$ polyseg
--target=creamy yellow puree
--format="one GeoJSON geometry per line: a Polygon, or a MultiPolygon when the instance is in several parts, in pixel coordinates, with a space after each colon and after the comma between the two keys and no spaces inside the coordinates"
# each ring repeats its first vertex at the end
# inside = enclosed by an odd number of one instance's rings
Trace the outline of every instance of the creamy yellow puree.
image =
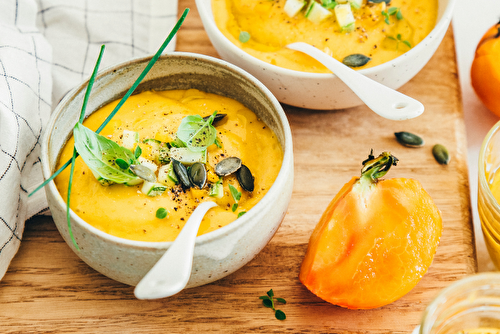
{"type": "MultiPolygon", "coordinates": [[[[199,235],[215,230],[234,221],[239,213],[248,211],[266,194],[276,178],[282,163],[282,149],[274,133],[250,110],[236,100],[192,89],[155,92],[150,91],[131,96],[101,133],[120,144],[124,129],[138,131],[141,141],[149,137],[165,142],[171,142],[183,117],[194,114],[204,117],[210,115],[216,110],[227,115],[225,119],[216,124],[217,136],[222,145],[219,149],[215,144],[208,147],[208,183],[216,182],[219,178],[213,171],[215,164],[224,157],[237,156],[250,169],[255,179],[255,187],[252,193],[242,190],[234,175],[224,177],[224,196],[219,199],[208,196],[208,186],[201,190],[193,188],[183,192],[179,186],[168,190],[160,196],[150,197],[141,192],[142,184],[130,187],[118,184],[103,186],[98,182],[80,157],[76,161],[70,204],[72,210],[88,223],[109,234],[127,239],[147,241],[173,241],[198,203],[209,200],[216,200],[218,207],[210,210],[200,226],[199,235]],[[236,187],[242,194],[237,210],[233,213],[232,208],[234,200],[229,191],[229,183],[236,187]],[[167,219],[159,219],[154,215],[159,207],[165,208],[170,212],[167,219]]],[[[116,105],[115,101],[92,114],[83,124],[95,131],[116,105]]],[[[66,199],[70,168],[68,168],[54,180],[62,196],[66,199]]],[[[73,146],[72,137],[61,152],[60,161],[64,163],[71,157],[73,146]]],[[[143,151],[142,156],[147,158],[151,151],[148,144],[139,143],[143,151]]]]}
{"type": "MultiPolygon", "coordinates": [[[[497,267],[500,267],[500,244],[498,240],[498,235],[495,231],[500,223],[497,216],[490,214],[491,209],[486,207],[484,201],[479,201],[478,206],[478,210],[480,217],[485,243],[491,256],[492,260],[497,267]]],[[[497,203],[500,203],[500,170],[497,169],[484,172],[491,191],[497,203]]]]}
{"type": "Polygon", "coordinates": [[[393,0],[386,6],[385,2],[377,4],[369,3],[357,10],[352,10],[356,19],[355,28],[351,33],[343,32],[335,19],[335,15],[318,24],[306,19],[303,11],[291,18],[283,10],[286,0],[212,0],[215,21],[219,29],[231,42],[251,55],[270,64],[298,71],[321,73],[330,73],[325,67],[305,54],[285,48],[287,44],[301,41],[315,46],[340,61],[350,54],[362,54],[372,58],[363,68],[375,66],[396,58],[410,49],[405,42],[413,47],[424,39],[435,26],[438,6],[437,0],[393,0]],[[403,17],[399,21],[394,14],[389,17],[390,24],[386,23],[382,11],[392,7],[399,8],[403,17]],[[238,41],[241,31],[250,33],[250,40],[245,43],[238,41]]]}
{"type": "Polygon", "coordinates": [[[479,328],[469,329],[458,332],[457,334],[500,334],[500,329],[496,328],[491,328],[481,327],[479,328]]]}

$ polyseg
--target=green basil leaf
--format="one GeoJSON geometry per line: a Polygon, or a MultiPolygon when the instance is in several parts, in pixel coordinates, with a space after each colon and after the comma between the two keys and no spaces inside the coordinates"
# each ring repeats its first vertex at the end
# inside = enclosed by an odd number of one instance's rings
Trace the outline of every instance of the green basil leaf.
{"type": "Polygon", "coordinates": [[[203,151],[209,146],[215,143],[217,133],[215,128],[212,124],[214,117],[217,112],[216,112],[205,121],[200,115],[192,115],[184,117],[177,131],[177,138],[185,144],[193,152],[203,151]]]}
{"type": "Polygon", "coordinates": [[[267,293],[268,296],[272,298],[273,296],[274,298],[274,294],[273,289],[270,289],[267,293]]]}
{"type": "Polygon", "coordinates": [[[286,304],[286,300],[283,298],[276,298],[277,301],[281,303],[286,304]]]}
{"type": "Polygon", "coordinates": [[[135,158],[137,159],[141,156],[142,152],[142,150],[140,146],[138,144],[135,149],[134,154],[135,158]]]}
{"type": "Polygon", "coordinates": [[[118,158],[118,160],[117,158],[115,162],[117,166],[118,165],[121,169],[127,170],[129,167],[131,163],[129,163],[120,158],[118,158]]]}
{"type": "Polygon", "coordinates": [[[132,160],[135,164],[136,160],[134,154],[130,150],[119,145],[113,141],[103,136],[97,134],[93,131],[87,128],[80,123],[77,123],[74,128],[73,133],[75,141],[75,147],[78,152],[88,167],[96,174],[107,180],[121,184],[137,180],[137,176],[128,170],[124,171],[117,165],[116,160],[121,158],[124,162],[132,160]]]}

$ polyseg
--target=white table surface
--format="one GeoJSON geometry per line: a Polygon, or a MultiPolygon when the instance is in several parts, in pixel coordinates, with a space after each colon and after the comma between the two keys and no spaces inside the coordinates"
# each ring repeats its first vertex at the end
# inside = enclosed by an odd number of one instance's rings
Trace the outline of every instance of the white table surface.
{"type": "Polygon", "coordinates": [[[470,83],[470,68],[473,60],[476,47],[483,34],[492,26],[500,20],[500,0],[457,0],[452,24],[455,38],[459,76],[461,86],[467,137],[469,177],[471,196],[471,202],[476,242],[479,271],[491,271],[495,269],[484,246],[484,239],[481,231],[479,217],[477,211],[478,167],[478,161],[479,151],[483,140],[487,133],[499,119],[499,118],[486,109],[476,95],[470,83]]]}

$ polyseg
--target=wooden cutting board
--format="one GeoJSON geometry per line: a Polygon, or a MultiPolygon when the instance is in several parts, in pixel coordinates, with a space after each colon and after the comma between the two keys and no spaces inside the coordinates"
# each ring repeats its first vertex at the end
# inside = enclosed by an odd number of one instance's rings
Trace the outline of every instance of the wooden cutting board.
{"type": "MultiPolygon", "coordinates": [[[[134,298],[133,288],[113,281],[91,269],[72,252],[59,235],[50,217],[38,217],[27,223],[21,248],[0,285],[0,332],[5,333],[49,332],[54,333],[146,333],[226,332],[231,333],[251,332],[272,333],[292,332],[345,333],[410,333],[419,322],[424,309],[437,293],[452,282],[476,271],[476,265],[466,160],[465,130],[455,56],[453,35],[450,29],[436,54],[420,73],[402,88],[402,92],[418,99],[427,107],[425,113],[416,119],[400,122],[382,119],[364,106],[339,111],[313,111],[284,106],[291,126],[294,141],[295,175],[294,191],[288,212],[278,232],[265,249],[252,261],[234,274],[209,285],[187,290],[169,299],[153,301],[139,301],[134,298]],[[342,186],[353,176],[359,175],[361,164],[373,147],[375,154],[387,149],[401,160],[386,177],[408,177],[418,179],[434,199],[443,216],[444,229],[439,248],[430,270],[410,293],[388,306],[372,310],[355,311],[333,306],[316,297],[300,284],[297,275],[311,232],[329,202],[342,186]],[[276,296],[286,298],[287,304],[279,307],[288,315],[285,321],[275,319],[272,310],[263,307],[259,297],[272,288],[276,296]],[[417,150],[403,147],[396,142],[393,132],[408,131],[421,135],[427,144],[417,150]],[[441,143],[450,150],[451,163],[442,167],[432,158],[431,149],[435,143],[441,143]]],[[[178,34],[177,50],[218,56],[204,31],[193,0],[179,0],[179,14],[188,6],[192,9],[178,34]]]]}

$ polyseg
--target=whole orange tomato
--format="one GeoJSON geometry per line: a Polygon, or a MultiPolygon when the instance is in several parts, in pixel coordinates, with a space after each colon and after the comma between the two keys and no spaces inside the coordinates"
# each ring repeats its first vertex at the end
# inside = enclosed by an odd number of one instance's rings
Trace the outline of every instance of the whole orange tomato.
{"type": "Polygon", "coordinates": [[[398,160],[390,154],[386,151],[377,158],[371,155],[364,163],[361,177],[355,177],[343,187],[325,211],[311,236],[306,254],[302,263],[299,276],[300,281],[312,292],[324,300],[333,304],[352,309],[368,309],[384,306],[400,298],[411,290],[419,282],[430,266],[439,243],[442,229],[442,221],[440,213],[430,196],[417,180],[405,178],[380,179],[398,160]]]}
{"type": "Polygon", "coordinates": [[[484,35],[478,44],[473,62],[471,68],[471,84],[479,98],[488,109],[495,114],[500,117],[500,22],[490,28],[484,35]]]}

